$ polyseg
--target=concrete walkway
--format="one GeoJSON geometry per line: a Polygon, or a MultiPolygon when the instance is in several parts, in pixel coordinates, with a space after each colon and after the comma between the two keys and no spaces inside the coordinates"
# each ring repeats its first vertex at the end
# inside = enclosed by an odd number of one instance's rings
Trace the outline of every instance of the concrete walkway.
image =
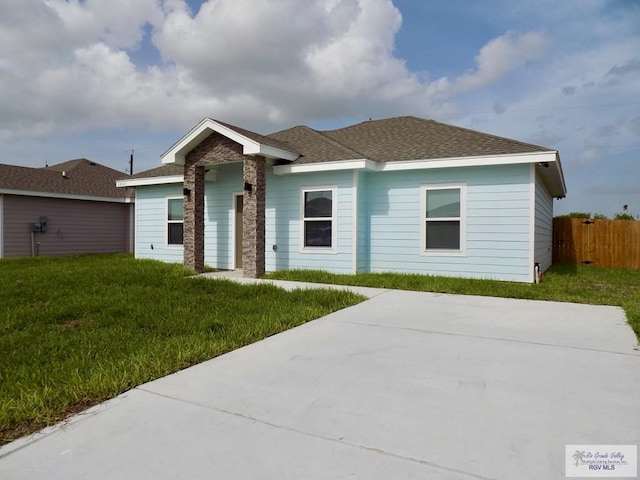
{"type": "Polygon", "coordinates": [[[519,300],[396,291],[370,291],[368,301],[137,388],[45,432],[0,448],[0,479],[110,479],[114,478],[195,479],[449,479],[565,479],[565,444],[638,444],[640,439],[640,352],[633,349],[637,342],[620,308],[519,300]]]}

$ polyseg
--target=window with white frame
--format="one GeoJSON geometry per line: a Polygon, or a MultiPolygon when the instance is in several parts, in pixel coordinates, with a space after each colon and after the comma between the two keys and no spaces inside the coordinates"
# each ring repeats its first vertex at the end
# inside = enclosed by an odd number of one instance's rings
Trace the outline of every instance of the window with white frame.
{"type": "Polygon", "coordinates": [[[336,192],[336,188],[319,188],[315,189],[302,189],[302,240],[303,248],[308,249],[331,250],[335,248],[335,237],[336,233],[335,228],[336,192]]]}
{"type": "Polygon", "coordinates": [[[184,217],[183,212],[183,198],[167,198],[167,241],[168,245],[183,245],[183,221],[184,217]]]}
{"type": "Polygon", "coordinates": [[[423,229],[422,250],[428,253],[462,253],[464,249],[464,201],[465,191],[463,186],[424,186],[422,198],[423,206],[423,229]]]}

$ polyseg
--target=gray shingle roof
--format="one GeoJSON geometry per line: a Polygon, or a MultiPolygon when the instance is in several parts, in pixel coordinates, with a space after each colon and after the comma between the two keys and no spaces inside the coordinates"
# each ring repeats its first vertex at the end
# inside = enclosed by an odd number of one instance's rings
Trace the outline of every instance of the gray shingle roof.
{"type": "Polygon", "coordinates": [[[244,136],[259,143],[269,146],[290,151],[295,154],[301,152],[293,151],[291,149],[291,145],[283,142],[279,139],[271,135],[262,135],[227,123],[217,120],[213,120],[216,122],[227,127],[244,136]]]}
{"type": "MultiPolygon", "coordinates": [[[[345,160],[368,159],[379,163],[385,162],[455,158],[477,156],[484,156],[555,151],[548,148],[413,116],[404,116],[385,119],[367,121],[340,129],[325,131],[318,131],[306,126],[297,126],[264,136],[217,120],[215,121],[245,136],[263,144],[300,154],[293,164],[329,162],[345,160]]],[[[178,175],[182,175],[182,166],[168,165],[136,174],[133,178],[178,175]]]]}
{"type": "Polygon", "coordinates": [[[305,163],[366,158],[378,162],[389,162],[427,159],[526,153],[554,150],[543,147],[421,118],[409,116],[369,121],[339,129],[319,132],[305,127],[297,127],[269,135],[287,142],[304,155],[293,163],[305,163]],[[303,129],[315,132],[315,136],[303,129]]]}
{"type": "Polygon", "coordinates": [[[284,143],[289,150],[293,150],[299,153],[303,152],[302,156],[293,163],[312,163],[330,161],[336,161],[348,159],[363,159],[363,155],[319,132],[306,126],[297,126],[289,129],[271,134],[270,137],[277,139],[284,143]]]}
{"type": "Polygon", "coordinates": [[[132,196],[132,192],[115,186],[116,180],[128,176],[123,173],[87,159],[81,158],[42,168],[37,168],[0,164],[0,189],[29,192],[33,192],[115,198],[126,198],[132,196]]]}
{"type": "Polygon", "coordinates": [[[179,176],[183,175],[184,171],[184,166],[176,164],[167,164],[165,165],[144,171],[143,171],[128,177],[123,176],[120,180],[128,179],[143,178],[147,178],[169,176],[179,176]]]}

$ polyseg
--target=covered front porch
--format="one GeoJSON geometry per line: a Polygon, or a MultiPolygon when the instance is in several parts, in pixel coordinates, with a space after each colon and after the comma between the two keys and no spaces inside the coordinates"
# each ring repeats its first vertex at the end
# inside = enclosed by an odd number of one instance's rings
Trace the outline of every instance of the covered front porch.
{"type": "Polygon", "coordinates": [[[265,274],[265,226],[266,172],[267,165],[276,162],[290,162],[299,157],[297,153],[287,150],[285,144],[264,136],[206,118],[161,156],[164,164],[178,164],[184,166],[183,204],[184,208],[183,233],[183,263],[187,268],[200,272],[205,269],[205,177],[215,178],[217,168],[225,164],[238,163],[242,165],[242,176],[238,184],[239,192],[235,192],[233,197],[234,225],[230,241],[234,242],[234,268],[242,268],[243,277],[258,278],[265,274]]]}

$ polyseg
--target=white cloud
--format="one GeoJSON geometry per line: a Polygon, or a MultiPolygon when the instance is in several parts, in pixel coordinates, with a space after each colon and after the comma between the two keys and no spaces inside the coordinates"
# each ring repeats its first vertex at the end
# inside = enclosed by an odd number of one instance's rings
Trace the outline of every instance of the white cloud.
{"type": "MultiPolygon", "coordinates": [[[[403,17],[390,0],[210,0],[192,12],[183,0],[1,0],[0,5],[0,147],[13,153],[22,141],[31,153],[34,144],[78,132],[106,132],[115,128],[150,136],[149,130],[183,132],[204,116],[212,116],[263,132],[300,123],[315,124],[413,113],[559,149],[570,184],[583,173],[603,180],[634,159],[640,133],[637,100],[640,96],[640,38],[637,34],[640,10],[631,3],[596,0],[541,0],[544,4],[513,0],[491,0],[493,11],[478,21],[486,27],[444,39],[442,44],[415,44],[425,59],[420,72],[412,71],[395,48],[403,17]],[[476,54],[474,64],[454,57],[444,70],[466,73],[430,78],[428,59],[444,45],[456,41],[473,43],[476,54]],[[625,165],[615,159],[626,151],[625,165]],[[484,37],[487,31],[498,32],[494,38],[484,37]]],[[[93,155],[83,151],[73,155],[93,155]]]]}
{"type": "Polygon", "coordinates": [[[85,0],[4,0],[0,5],[0,140],[104,129],[185,130],[204,116],[212,116],[264,132],[293,124],[410,114],[436,118],[560,149],[565,164],[588,164],[622,144],[637,143],[637,106],[617,109],[618,119],[608,110],[592,111],[579,106],[629,102],[628,98],[640,98],[637,76],[639,42],[621,34],[634,26],[632,19],[596,16],[604,6],[599,0],[575,3],[551,14],[538,13],[528,4],[502,9],[500,15],[527,15],[529,32],[505,23],[504,33],[479,45],[474,64],[455,68],[465,74],[434,79],[410,70],[394,48],[403,17],[390,0],[264,0],[210,0],[193,13],[182,0],[85,0]],[[600,125],[617,125],[605,137],[600,125]],[[472,116],[456,114],[471,111],[487,112],[472,116]],[[151,39],[144,37],[145,28],[152,29],[151,39]],[[579,7],[580,21],[572,17],[579,7]]]}
{"type": "MultiPolygon", "coordinates": [[[[394,55],[394,41],[403,19],[391,0],[329,0],[301,1],[210,0],[193,13],[182,0],[113,0],[10,0],[10,7],[0,6],[0,81],[0,138],[107,128],[132,128],[183,129],[207,114],[251,127],[267,129],[333,118],[359,118],[414,113],[430,116],[455,108],[451,102],[453,92],[484,87],[538,55],[546,40],[538,33],[504,35],[488,43],[477,57],[478,70],[454,80],[443,78],[430,82],[409,70],[403,60],[394,55]],[[152,41],[163,61],[152,65],[136,64],[145,26],[152,28],[152,41]]],[[[147,38],[144,49],[152,48],[147,38]]]]}
{"type": "Polygon", "coordinates": [[[474,71],[464,74],[454,81],[452,89],[454,93],[461,93],[482,88],[499,80],[506,74],[515,69],[523,66],[528,62],[540,58],[547,49],[549,43],[547,38],[539,32],[530,32],[519,35],[511,32],[494,39],[482,48],[475,60],[477,67],[474,71]]]}
{"type": "Polygon", "coordinates": [[[43,0],[45,4],[56,14],[62,23],[65,33],[79,42],[86,43],[102,41],[114,47],[119,47],[131,49],[138,45],[143,35],[142,27],[146,24],[159,25],[163,19],[163,15],[159,0],[111,0],[107,1],[101,0],[43,0]]]}

